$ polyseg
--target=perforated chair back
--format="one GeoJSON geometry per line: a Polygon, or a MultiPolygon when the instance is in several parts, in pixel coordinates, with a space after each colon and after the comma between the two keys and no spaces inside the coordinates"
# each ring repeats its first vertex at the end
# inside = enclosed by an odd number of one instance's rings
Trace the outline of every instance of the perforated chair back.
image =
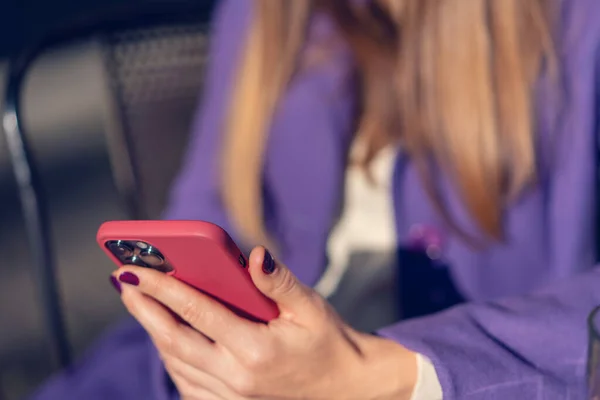
{"type": "Polygon", "coordinates": [[[99,40],[109,86],[107,91],[110,102],[106,130],[115,182],[132,218],[152,218],[158,216],[185,147],[198,94],[201,92],[208,38],[208,29],[216,0],[168,0],[162,2],[110,10],[102,15],[94,13],[92,18],[80,19],[71,25],[49,33],[38,43],[10,60],[8,66],[5,99],[2,121],[21,203],[33,261],[32,274],[37,286],[38,298],[45,319],[48,341],[54,350],[59,365],[64,367],[70,363],[69,341],[67,337],[55,273],[55,264],[46,201],[37,163],[29,145],[27,127],[23,125],[21,97],[23,84],[30,68],[40,55],[68,44],[90,39],[99,40]]]}
{"type": "Polygon", "coordinates": [[[117,32],[106,36],[103,47],[106,68],[114,97],[114,119],[117,123],[112,125],[108,132],[111,145],[112,164],[116,182],[133,218],[159,218],[172,180],[177,171],[186,145],[191,123],[202,88],[203,72],[207,61],[208,27],[207,23],[188,23],[117,32]]]}

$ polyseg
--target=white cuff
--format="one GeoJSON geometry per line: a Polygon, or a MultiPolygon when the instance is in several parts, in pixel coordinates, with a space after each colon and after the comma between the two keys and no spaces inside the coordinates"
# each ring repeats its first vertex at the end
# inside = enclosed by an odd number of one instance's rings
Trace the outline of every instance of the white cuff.
{"type": "Polygon", "coordinates": [[[441,385],[438,379],[437,374],[433,365],[429,359],[421,354],[417,354],[417,365],[418,371],[416,384],[410,400],[442,400],[443,396],[441,385]]]}

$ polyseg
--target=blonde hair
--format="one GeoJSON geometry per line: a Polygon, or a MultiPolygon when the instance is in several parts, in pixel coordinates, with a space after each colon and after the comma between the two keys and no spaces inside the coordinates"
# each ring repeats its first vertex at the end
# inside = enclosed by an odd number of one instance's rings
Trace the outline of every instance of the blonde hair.
{"type": "Polygon", "coordinates": [[[450,175],[467,209],[484,234],[497,239],[502,237],[501,217],[504,206],[535,179],[534,124],[532,88],[539,75],[543,63],[553,57],[550,10],[547,0],[387,0],[376,2],[355,2],[344,0],[254,0],[253,16],[233,95],[223,150],[223,198],[232,220],[242,237],[251,242],[275,245],[266,231],[263,218],[262,175],[266,139],[275,107],[298,65],[310,18],[315,11],[329,13],[355,56],[358,82],[357,98],[361,109],[355,130],[368,147],[363,163],[366,168],[378,150],[389,144],[400,141],[417,166],[433,201],[452,226],[462,233],[445,210],[432,182],[431,167],[442,166],[450,175]]]}

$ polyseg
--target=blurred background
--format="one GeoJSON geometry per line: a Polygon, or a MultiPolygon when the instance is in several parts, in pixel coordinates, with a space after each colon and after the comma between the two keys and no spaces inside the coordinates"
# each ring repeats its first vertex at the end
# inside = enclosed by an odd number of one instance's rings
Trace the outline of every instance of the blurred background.
{"type": "MultiPolygon", "coordinates": [[[[26,134],[37,165],[44,196],[69,339],[77,357],[111,323],[125,313],[108,280],[111,265],[95,243],[95,233],[101,221],[134,217],[157,217],[165,199],[153,193],[164,193],[177,168],[201,85],[212,1],[197,0],[191,5],[183,1],[115,0],[4,0],[0,14],[0,104],[6,125],[6,85],[13,82],[21,106],[18,121],[26,134]],[[175,85],[172,77],[180,77],[175,85]]],[[[27,238],[23,213],[3,131],[0,150],[0,400],[21,399],[57,368],[43,316],[42,302],[35,284],[35,262],[27,238]]]]}

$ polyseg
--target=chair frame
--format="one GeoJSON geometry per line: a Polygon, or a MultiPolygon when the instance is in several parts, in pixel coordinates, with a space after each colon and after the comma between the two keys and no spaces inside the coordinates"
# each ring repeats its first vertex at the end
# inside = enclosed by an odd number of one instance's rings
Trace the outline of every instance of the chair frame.
{"type": "MultiPolygon", "coordinates": [[[[10,161],[17,184],[29,246],[33,258],[32,269],[39,301],[44,314],[44,325],[48,332],[49,343],[54,351],[55,362],[61,367],[67,367],[71,362],[71,351],[65,322],[56,274],[56,265],[51,236],[47,203],[37,161],[31,149],[30,142],[22,116],[22,88],[29,69],[42,54],[54,48],[85,39],[103,38],[112,33],[123,30],[141,29],[159,25],[183,23],[199,23],[204,18],[208,23],[216,1],[208,0],[167,0],[165,2],[151,3],[146,6],[133,5],[115,8],[90,18],[81,18],[69,26],[49,33],[34,45],[9,60],[2,121],[9,152],[10,161]]],[[[121,138],[127,157],[125,163],[128,176],[135,185],[136,179],[136,169],[130,144],[125,135],[121,138]]],[[[126,205],[133,218],[140,217],[134,213],[138,206],[129,198],[124,198],[126,205]]]]}

